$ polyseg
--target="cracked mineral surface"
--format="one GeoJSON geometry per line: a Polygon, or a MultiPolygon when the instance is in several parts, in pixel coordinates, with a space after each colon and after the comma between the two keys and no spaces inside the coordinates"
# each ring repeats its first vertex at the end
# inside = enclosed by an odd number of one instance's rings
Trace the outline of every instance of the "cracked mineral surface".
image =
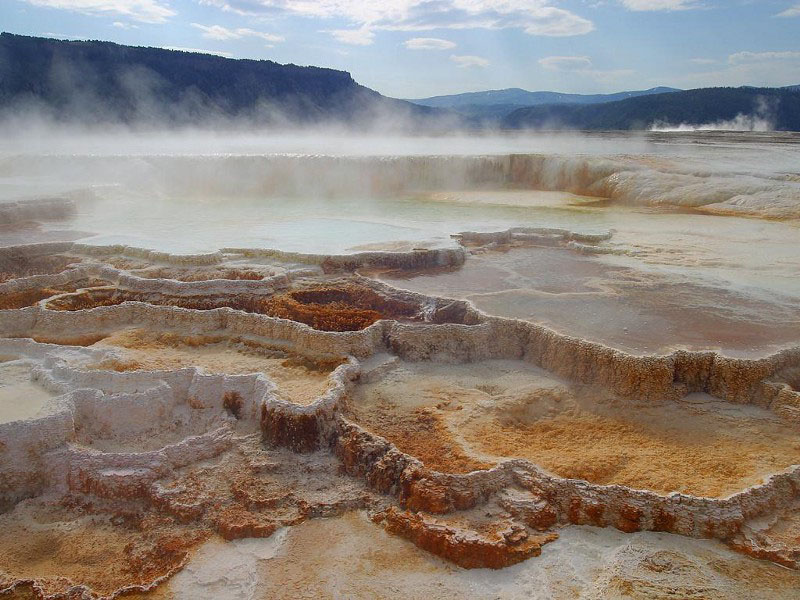
{"type": "Polygon", "coordinates": [[[549,152],[532,141],[485,139],[481,149],[430,154],[443,140],[415,140],[401,156],[307,148],[253,154],[253,142],[196,153],[179,140],[141,152],[54,146],[38,154],[0,145],[0,235],[0,598],[94,599],[451,598],[800,598],[800,262],[797,258],[800,154],[795,138],[666,136],[645,140],[600,137],[576,140],[587,152],[549,152]]]}

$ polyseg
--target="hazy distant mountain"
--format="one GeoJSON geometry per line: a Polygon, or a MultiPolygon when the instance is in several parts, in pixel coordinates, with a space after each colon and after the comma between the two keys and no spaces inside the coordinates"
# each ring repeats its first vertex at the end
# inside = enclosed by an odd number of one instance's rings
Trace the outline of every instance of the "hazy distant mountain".
{"type": "Polygon", "coordinates": [[[548,104],[591,104],[622,100],[627,98],[678,91],[676,88],[662,87],[657,87],[646,90],[620,92],[609,94],[595,94],[591,95],[562,93],[547,91],[541,91],[533,92],[518,88],[514,88],[447,95],[421,99],[409,99],[410,102],[423,106],[458,109],[464,107],[508,105],[529,106],[548,104]]]}
{"type": "Polygon", "coordinates": [[[98,41],[64,41],[1,33],[0,38],[0,109],[7,113],[38,111],[60,120],[87,122],[161,123],[178,124],[212,124],[215,119],[226,120],[243,118],[260,122],[310,123],[332,121],[360,124],[383,120],[387,113],[399,123],[404,118],[421,121],[439,115],[442,111],[388,98],[355,82],[348,73],[324,68],[284,65],[265,60],[237,60],[206,54],[127,46],[98,41]]]}
{"type": "Polygon", "coordinates": [[[422,106],[451,109],[469,118],[486,121],[496,121],[518,109],[531,106],[550,104],[594,104],[621,100],[634,97],[678,91],[676,88],[658,87],[646,90],[628,91],[609,94],[570,94],[547,91],[533,92],[518,88],[514,88],[457,94],[410,100],[409,101],[422,106]]]}
{"type": "Polygon", "coordinates": [[[644,96],[613,102],[589,105],[552,105],[534,106],[516,110],[502,119],[502,126],[509,128],[560,128],[590,130],[615,130],[648,129],[654,124],[687,125],[706,125],[713,128],[746,128],[750,125],[788,131],[800,131],[800,90],[788,88],[764,88],[743,87],[739,88],[707,88],[644,96]]]}

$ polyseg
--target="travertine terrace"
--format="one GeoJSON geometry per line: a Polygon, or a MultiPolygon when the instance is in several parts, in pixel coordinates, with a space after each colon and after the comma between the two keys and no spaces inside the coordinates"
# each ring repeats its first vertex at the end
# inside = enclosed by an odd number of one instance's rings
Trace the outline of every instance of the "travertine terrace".
{"type": "MultiPolygon", "coordinates": [[[[800,597],[800,347],[791,330],[781,341],[770,337],[769,316],[790,306],[789,300],[730,300],[729,324],[750,315],[757,326],[725,341],[736,353],[682,344],[676,332],[654,351],[633,351],[634,341],[616,344],[598,327],[585,336],[575,335],[581,321],[560,328],[523,315],[510,316],[468,297],[476,285],[499,291],[537,286],[535,294],[607,294],[640,301],[622,282],[643,282],[631,265],[612,262],[623,253],[614,229],[516,225],[505,229],[453,232],[447,243],[370,243],[346,252],[307,252],[232,246],[192,254],[77,238],[4,245],[0,259],[0,595],[15,598],[287,598],[309,589],[321,596],[404,597],[452,597],[800,597]],[[572,275],[564,279],[511,264],[526,251],[554,261],[572,275]],[[475,280],[475,265],[486,267],[489,280],[475,280]],[[602,277],[616,277],[613,291],[602,277]]],[[[34,219],[70,217],[74,200],[17,203],[0,214],[11,228],[34,219]]],[[[707,287],[694,292],[654,269],[646,293],[680,288],[694,298],[711,298],[707,287]]],[[[675,332],[701,318],[669,311],[675,332]]],[[[527,178],[536,162],[511,164],[518,181],[527,178]]],[[[472,179],[496,175],[489,160],[470,172],[472,179]]],[[[400,175],[381,179],[386,186],[401,185],[400,175]]]]}

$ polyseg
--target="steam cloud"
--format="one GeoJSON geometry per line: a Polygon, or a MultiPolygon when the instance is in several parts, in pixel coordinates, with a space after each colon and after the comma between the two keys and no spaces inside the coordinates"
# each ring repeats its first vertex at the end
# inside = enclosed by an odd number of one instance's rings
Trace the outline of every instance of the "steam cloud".
{"type": "Polygon", "coordinates": [[[709,131],[769,132],[775,130],[775,114],[779,100],[772,102],[760,95],[757,100],[753,113],[749,114],[739,113],[733,119],[716,121],[711,123],[697,124],[683,123],[676,125],[663,122],[656,122],[650,127],[650,131],[657,132],[684,132],[709,131]]]}

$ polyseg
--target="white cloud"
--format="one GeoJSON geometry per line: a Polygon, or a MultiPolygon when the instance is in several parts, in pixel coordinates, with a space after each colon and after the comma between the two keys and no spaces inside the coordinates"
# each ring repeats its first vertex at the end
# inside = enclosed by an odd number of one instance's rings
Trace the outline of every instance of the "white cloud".
{"type": "Polygon", "coordinates": [[[41,35],[44,37],[57,39],[64,40],[89,40],[90,38],[86,36],[80,36],[70,35],[54,32],[43,32],[41,35]]]}
{"type": "Polygon", "coordinates": [[[436,38],[413,38],[405,41],[403,44],[407,49],[414,50],[445,50],[455,48],[456,44],[452,41],[436,38]]]}
{"type": "Polygon", "coordinates": [[[459,68],[465,68],[476,67],[483,68],[489,66],[490,62],[485,58],[477,56],[467,55],[451,55],[449,59],[456,63],[459,68]]]}
{"type": "Polygon", "coordinates": [[[127,30],[132,29],[138,29],[138,26],[133,24],[123,22],[119,21],[114,21],[112,24],[114,27],[127,30]]]}
{"type": "Polygon", "coordinates": [[[219,56],[227,58],[231,58],[233,54],[229,52],[212,50],[193,48],[172,46],[162,46],[163,49],[169,50],[186,52],[193,53],[199,53],[212,55],[219,56]]]}
{"type": "Polygon", "coordinates": [[[716,59],[698,57],[689,59],[689,62],[699,65],[705,65],[714,64],[718,62],[716,59]]]}
{"type": "Polygon", "coordinates": [[[244,37],[255,37],[260,38],[269,42],[279,42],[284,41],[285,37],[257,31],[247,28],[230,29],[217,25],[207,26],[196,23],[191,23],[192,27],[199,29],[203,32],[202,37],[209,39],[222,40],[227,40],[240,39],[244,37]]]}
{"type": "Polygon", "coordinates": [[[757,63],[770,62],[800,59],[800,52],[794,51],[772,52],[763,52],[757,53],[746,51],[733,54],[728,57],[728,62],[733,65],[748,63],[757,63]]]}
{"type": "Polygon", "coordinates": [[[782,17],[795,17],[800,16],[800,3],[798,3],[778,14],[777,16],[782,17]]]}
{"type": "Polygon", "coordinates": [[[196,0],[202,4],[215,6],[244,15],[276,15],[287,14],[317,18],[333,18],[344,19],[358,29],[377,30],[426,31],[441,29],[500,29],[515,28],[524,30],[528,34],[546,36],[568,36],[585,34],[595,29],[592,22],[567,10],[551,5],[562,0],[393,0],[366,2],[362,0],[196,0]]]}
{"type": "Polygon", "coordinates": [[[539,59],[538,62],[544,69],[555,71],[581,71],[591,69],[592,63],[588,57],[584,56],[551,56],[539,59]]]}
{"type": "Polygon", "coordinates": [[[333,30],[328,32],[339,42],[351,45],[371,45],[374,40],[375,34],[367,28],[359,28],[361,29],[347,30],[333,30]]]}
{"type": "Polygon", "coordinates": [[[565,72],[592,79],[598,82],[609,84],[617,80],[629,76],[635,72],[629,69],[605,70],[594,69],[593,64],[590,58],[586,56],[551,56],[539,59],[538,63],[544,68],[551,71],[565,72]]]}
{"type": "Polygon", "coordinates": [[[592,22],[568,11],[553,7],[545,6],[530,14],[533,18],[524,26],[524,30],[527,34],[534,35],[556,37],[564,37],[587,34],[595,29],[592,22]]]}
{"type": "Polygon", "coordinates": [[[112,14],[121,15],[138,21],[150,23],[162,23],[177,13],[169,7],[166,3],[159,0],[24,0],[33,5],[50,8],[69,10],[89,15],[105,15],[112,14]]]}
{"type": "Polygon", "coordinates": [[[733,86],[749,85],[754,86],[777,87],[789,85],[796,85],[800,77],[800,51],[778,51],[758,52],[745,51],[732,54],[727,58],[727,63],[713,70],[696,72],[688,74],[680,80],[676,80],[673,85],[688,87],[733,86]]]}
{"type": "Polygon", "coordinates": [[[619,0],[623,5],[630,10],[635,11],[670,11],[691,9],[698,7],[697,0],[619,0]]]}
{"type": "Polygon", "coordinates": [[[609,84],[633,75],[635,71],[631,69],[597,70],[599,69],[588,69],[575,72],[601,83],[609,84]]]}

